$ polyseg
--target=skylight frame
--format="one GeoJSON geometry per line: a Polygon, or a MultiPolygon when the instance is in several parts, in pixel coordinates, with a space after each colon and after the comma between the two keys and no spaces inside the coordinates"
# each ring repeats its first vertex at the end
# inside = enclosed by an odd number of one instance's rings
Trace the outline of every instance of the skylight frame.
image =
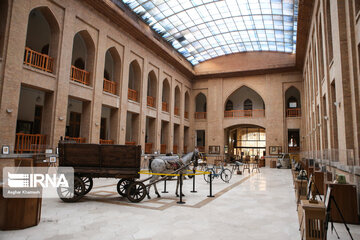
{"type": "MultiPolygon", "coordinates": [[[[223,55],[241,52],[260,51],[272,51],[290,53],[295,53],[296,49],[296,43],[298,8],[298,0],[121,0],[126,5],[133,11],[156,32],[157,32],[193,65],[223,55]]],[[[113,0],[116,4],[118,0],[113,0]]]]}

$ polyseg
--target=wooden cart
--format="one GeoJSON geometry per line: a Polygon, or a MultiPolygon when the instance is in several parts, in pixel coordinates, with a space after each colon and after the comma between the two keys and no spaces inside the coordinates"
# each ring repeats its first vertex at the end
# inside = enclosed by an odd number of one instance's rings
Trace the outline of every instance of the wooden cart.
{"type": "Polygon", "coordinates": [[[111,145],[72,143],[60,141],[58,145],[59,153],[59,167],[74,167],[74,189],[64,188],[58,188],[58,196],[65,202],[75,202],[91,191],[93,184],[93,178],[118,178],[120,179],[117,185],[117,191],[122,196],[126,196],[131,202],[140,202],[146,195],[146,190],[145,185],[140,182],[136,182],[135,179],[139,178],[141,155],[141,146],[121,145],[111,145]],[[134,185],[130,190],[128,191],[130,185],[134,185]]]}

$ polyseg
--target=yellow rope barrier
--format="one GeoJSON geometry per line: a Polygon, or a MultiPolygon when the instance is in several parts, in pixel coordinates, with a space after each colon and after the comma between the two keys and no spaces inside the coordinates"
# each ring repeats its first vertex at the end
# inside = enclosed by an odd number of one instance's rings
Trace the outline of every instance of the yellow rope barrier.
{"type": "MultiPolygon", "coordinates": [[[[152,175],[167,176],[180,176],[180,174],[174,174],[158,173],[153,173],[148,170],[143,170],[137,173],[142,174],[152,175]]],[[[210,174],[210,172],[201,171],[199,170],[195,170],[196,173],[189,173],[181,174],[185,176],[186,174],[187,176],[194,175],[201,175],[210,174]]],[[[193,172],[193,170],[192,170],[188,170],[186,171],[193,172]]]]}

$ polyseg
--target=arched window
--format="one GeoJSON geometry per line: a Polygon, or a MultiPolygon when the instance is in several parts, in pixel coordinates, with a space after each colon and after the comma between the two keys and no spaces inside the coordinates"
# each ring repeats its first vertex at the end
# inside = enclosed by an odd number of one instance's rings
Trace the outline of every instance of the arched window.
{"type": "Polygon", "coordinates": [[[292,96],[291,96],[288,101],[288,108],[296,108],[298,107],[298,103],[296,98],[292,96]]]}
{"type": "Polygon", "coordinates": [[[85,69],[85,63],[83,59],[81,58],[77,58],[74,63],[74,66],[80,69],[84,69],[83,70],[85,69]]]}
{"type": "Polygon", "coordinates": [[[225,111],[229,111],[233,110],[233,102],[230,100],[229,99],[226,103],[225,111]]]}
{"type": "Polygon", "coordinates": [[[250,99],[246,99],[244,102],[244,110],[252,110],[252,101],[250,99]]]}

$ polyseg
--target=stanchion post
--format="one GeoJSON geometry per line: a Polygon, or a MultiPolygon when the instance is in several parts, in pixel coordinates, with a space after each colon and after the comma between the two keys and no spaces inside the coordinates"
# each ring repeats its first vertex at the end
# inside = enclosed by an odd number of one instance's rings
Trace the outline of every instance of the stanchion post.
{"type": "Polygon", "coordinates": [[[190,192],[194,193],[198,192],[195,190],[195,176],[196,176],[194,173],[193,178],[193,190],[190,192]]]}
{"type": "Polygon", "coordinates": [[[210,177],[210,194],[206,197],[214,197],[214,195],[212,195],[212,174],[211,171],[209,175],[210,177]]]}
{"type": "Polygon", "coordinates": [[[183,186],[182,180],[182,176],[184,175],[180,174],[179,178],[181,179],[179,179],[180,183],[179,181],[180,187],[180,200],[176,203],[179,204],[184,204],[186,203],[182,201],[182,194],[183,196],[182,189],[182,184],[183,186]]]}
{"type": "Polygon", "coordinates": [[[165,178],[164,183],[164,191],[163,189],[162,193],[168,193],[168,191],[166,189],[166,179],[168,178],[165,178]]]}

